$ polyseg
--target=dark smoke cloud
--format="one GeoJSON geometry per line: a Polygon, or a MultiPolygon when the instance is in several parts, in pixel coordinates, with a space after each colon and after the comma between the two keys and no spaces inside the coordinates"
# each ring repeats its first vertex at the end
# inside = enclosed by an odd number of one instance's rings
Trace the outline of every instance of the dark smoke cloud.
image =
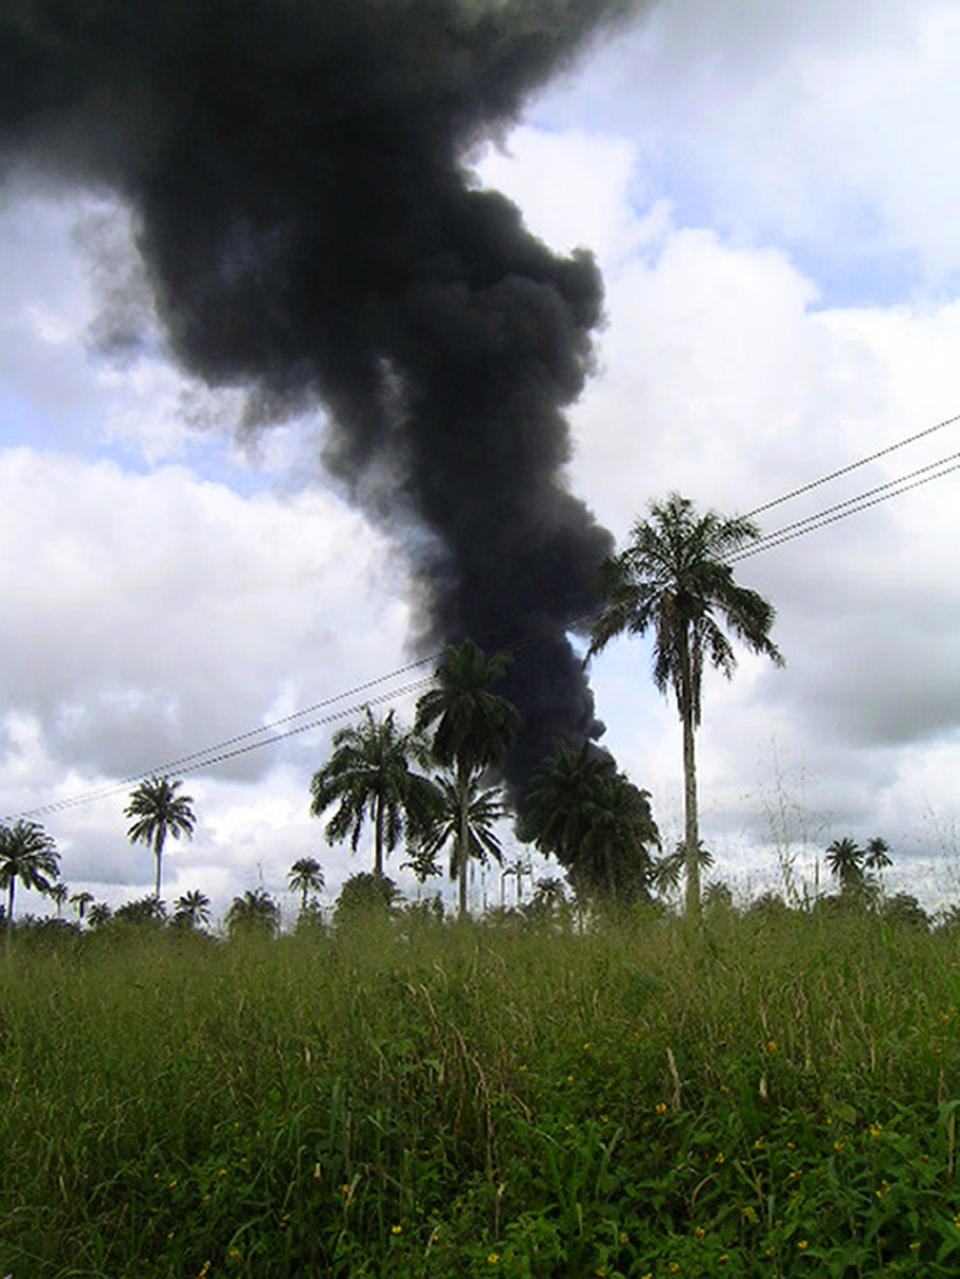
{"type": "Polygon", "coordinates": [[[376,517],[408,532],[424,596],[423,644],[472,636],[488,649],[519,644],[505,691],[523,708],[526,726],[508,770],[515,788],[559,737],[598,736],[592,695],[565,634],[594,601],[594,571],[613,541],[563,485],[570,440],[562,409],[578,397],[591,366],[590,334],[601,316],[602,281],[589,253],[558,258],[524,229],[517,209],[499,194],[473,189],[463,165],[468,149],[513,117],[527,95],[573,56],[590,36],[631,9],[631,0],[161,0],[7,0],[0,23],[0,157],[9,180],[38,179],[113,191],[133,208],[146,275],[171,349],[182,366],[211,385],[247,388],[251,418],[266,421],[322,405],[330,416],[326,465],[376,517]]]}

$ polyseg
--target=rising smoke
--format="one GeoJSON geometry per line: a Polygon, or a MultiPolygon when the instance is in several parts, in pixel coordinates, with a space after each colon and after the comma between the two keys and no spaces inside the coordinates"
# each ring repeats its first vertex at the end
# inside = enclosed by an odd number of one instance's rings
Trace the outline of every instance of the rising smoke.
{"type": "Polygon", "coordinates": [[[598,737],[593,698],[566,633],[595,603],[595,571],[613,540],[563,484],[570,443],[563,411],[582,391],[602,302],[601,278],[588,252],[558,258],[524,229],[516,206],[498,194],[473,188],[463,165],[468,150],[514,117],[527,95],[581,50],[586,40],[633,9],[633,0],[156,0],[7,0],[0,21],[0,156],[7,179],[37,178],[117,194],[133,211],[144,266],[170,348],[182,367],[214,387],[245,387],[257,423],[323,406],[330,418],[324,462],[359,503],[408,539],[423,597],[421,645],[471,636],[488,649],[518,646],[504,690],[524,711],[524,731],[507,769],[514,790],[558,739],[598,737]]]}

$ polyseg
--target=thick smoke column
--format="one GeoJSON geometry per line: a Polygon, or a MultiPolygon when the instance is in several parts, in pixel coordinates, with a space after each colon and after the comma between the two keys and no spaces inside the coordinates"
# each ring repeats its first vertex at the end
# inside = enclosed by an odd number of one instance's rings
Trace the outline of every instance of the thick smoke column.
{"type": "Polygon", "coordinates": [[[571,623],[594,604],[594,574],[612,539],[563,485],[569,442],[563,410],[582,390],[602,301],[600,276],[589,254],[556,257],[526,231],[509,200],[471,188],[461,164],[465,150],[513,116],[528,93],[573,55],[599,26],[631,9],[630,0],[256,0],[9,0],[0,19],[0,160],[12,171],[115,192],[135,210],[142,256],[171,348],[182,366],[214,386],[246,386],[262,420],[322,404],[331,417],[327,464],[376,517],[421,534],[410,539],[424,594],[424,643],[472,636],[487,649],[519,644],[506,691],[524,712],[525,729],[508,771],[515,788],[560,736],[597,736],[592,695],[565,635],[571,623]]]}

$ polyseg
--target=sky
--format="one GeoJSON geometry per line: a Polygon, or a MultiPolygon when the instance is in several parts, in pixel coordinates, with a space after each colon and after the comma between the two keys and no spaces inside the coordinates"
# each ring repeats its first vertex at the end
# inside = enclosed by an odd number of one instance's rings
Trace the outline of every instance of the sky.
{"type": "MultiPolygon", "coordinates": [[[[343,711],[344,717],[200,769],[175,768],[198,813],[195,840],[167,846],[163,896],[201,889],[220,916],[234,895],[262,886],[296,914],[285,876],[293,860],[312,855],[323,864],[330,902],[347,874],[370,867],[370,849],[330,848],[309,809],[309,778],[328,758],[331,735],[364,701],[418,680],[419,670],[344,696],[410,662],[412,570],[402,547],[345,500],[319,462],[323,414],[244,431],[239,403],[184,376],[168,357],[155,319],[135,317],[152,339],[126,354],[105,349],[98,323],[105,309],[143,305],[128,211],[101,195],[0,187],[0,810],[10,818],[33,812],[57,841],[65,881],[113,905],[153,891],[151,853],[127,843],[124,810],[134,777],[282,719],[282,731],[343,711]]],[[[801,7],[740,0],[671,0],[651,7],[528,100],[516,124],[464,157],[478,183],[516,200],[530,229],[558,252],[588,245],[603,270],[607,300],[593,377],[569,414],[575,442],[569,485],[623,545],[635,520],[673,489],[725,514],[744,513],[960,413],[960,240],[955,231],[960,175],[953,122],[960,107],[960,12],[933,0],[817,0],[801,7]]],[[[784,670],[744,653],[732,682],[707,675],[699,747],[702,833],[721,877],[744,896],[783,885],[784,865],[812,889],[831,839],[885,837],[895,859],[886,886],[916,893],[931,909],[960,898],[960,833],[954,781],[960,773],[960,590],[956,587],[957,473],[742,561],[736,577],[774,602],[784,670]]],[[[681,738],[674,705],[652,687],[648,646],[622,639],[590,664],[605,743],[634,782],[648,790],[667,847],[682,836],[681,738]]],[[[959,422],[756,517],[766,534],[960,450],[959,422]]],[[[410,723],[418,690],[385,700],[410,723]]],[[[473,892],[498,902],[503,884],[496,869],[473,892]]],[[[388,869],[412,896],[417,887],[396,853],[388,869]]],[[[21,889],[17,911],[51,908],[21,889]]]]}

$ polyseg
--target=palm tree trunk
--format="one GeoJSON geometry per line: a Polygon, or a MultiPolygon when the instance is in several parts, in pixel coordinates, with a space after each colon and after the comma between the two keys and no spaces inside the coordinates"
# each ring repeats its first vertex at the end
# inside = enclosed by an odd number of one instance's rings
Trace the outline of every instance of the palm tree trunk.
{"type": "Polygon", "coordinates": [[[698,812],[696,775],[693,676],[688,641],[688,633],[685,627],[681,636],[680,650],[681,668],[680,676],[681,697],[680,695],[683,742],[685,842],[685,917],[694,919],[700,911],[700,878],[698,812]]]}
{"type": "Polygon", "coordinates": [[[162,863],[162,855],[164,843],[165,830],[161,824],[158,828],[154,844],[155,857],[156,861],[156,873],[155,896],[158,902],[160,901],[161,887],[162,863]]]}
{"type": "Polygon", "coordinates": [[[7,915],[7,926],[12,929],[13,919],[13,912],[16,877],[12,876],[9,883],[7,915]]]}
{"type": "Polygon", "coordinates": [[[375,858],[374,875],[378,878],[383,878],[383,825],[382,796],[378,795],[376,799],[375,812],[375,858]]]}
{"type": "Polygon", "coordinates": [[[462,920],[466,918],[467,912],[467,865],[469,846],[469,774],[461,764],[458,768],[458,777],[457,781],[460,806],[460,817],[458,841],[458,862],[459,892],[458,917],[462,920]]]}

